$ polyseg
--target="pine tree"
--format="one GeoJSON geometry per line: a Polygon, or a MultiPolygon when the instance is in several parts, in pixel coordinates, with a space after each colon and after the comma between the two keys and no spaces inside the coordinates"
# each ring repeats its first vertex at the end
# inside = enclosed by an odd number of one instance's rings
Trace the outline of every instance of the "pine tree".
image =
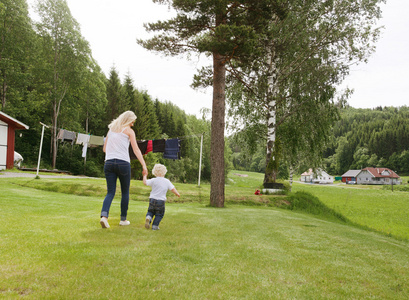
{"type": "Polygon", "coordinates": [[[110,71],[109,77],[106,84],[107,98],[108,102],[107,109],[106,114],[107,112],[107,117],[108,123],[118,117],[123,111],[120,110],[121,104],[121,98],[123,97],[122,90],[122,85],[120,81],[119,75],[117,71],[113,65],[110,71]]]}

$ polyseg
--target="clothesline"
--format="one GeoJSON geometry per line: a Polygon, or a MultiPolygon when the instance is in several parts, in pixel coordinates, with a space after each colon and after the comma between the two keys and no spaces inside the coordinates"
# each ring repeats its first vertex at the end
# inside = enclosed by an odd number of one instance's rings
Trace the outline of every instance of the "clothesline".
{"type": "MultiPolygon", "coordinates": [[[[176,159],[180,159],[180,141],[179,137],[174,139],[165,139],[149,140],[137,141],[138,146],[141,150],[142,154],[146,155],[149,152],[162,152],[164,158],[176,160],[176,159]]],[[[69,141],[73,145],[75,141],[75,143],[83,146],[82,157],[86,158],[87,147],[101,146],[104,145],[104,141],[105,137],[97,136],[94,135],[77,133],[63,129],[59,129],[59,132],[57,136],[57,140],[62,140],[62,142],[69,141]]],[[[129,154],[131,159],[137,159],[130,145],[129,150],[129,154]]]]}
{"type": "MultiPolygon", "coordinates": [[[[188,135],[171,139],[147,140],[141,141],[137,141],[138,144],[146,142],[146,151],[141,151],[144,155],[151,151],[154,152],[162,152],[164,153],[163,157],[171,159],[180,159],[180,141],[186,139],[193,137],[201,137],[200,148],[199,173],[198,184],[200,187],[200,177],[201,173],[202,157],[203,139],[204,133],[196,134],[188,135]]],[[[97,136],[89,134],[77,133],[63,129],[59,128],[59,132],[57,138],[63,140],[71,140],[72,145],[74,144],[74,140],[76,140],[76,144],[80,144],[84,145],[83,147],[82,156],[86,161],[86,156],[88,145],[99,146],[105,145],[104,144],[105,137],[97,136]]],[[[130,146],[129,151],[131,159],[134,154],[130,146]]],[[[41,149],[40,152],[38,165],[40,164],[41,149]]],[[[43,133],[44,131],[44,126],[49,127],[43,123],[43,133]]],[[[37,175],[38,173],[38,167],[37,168],[37,175]]]]}

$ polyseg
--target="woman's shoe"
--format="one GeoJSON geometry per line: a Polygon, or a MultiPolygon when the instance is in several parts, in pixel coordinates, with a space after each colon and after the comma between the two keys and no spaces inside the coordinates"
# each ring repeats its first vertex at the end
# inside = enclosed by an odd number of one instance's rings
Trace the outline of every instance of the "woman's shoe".
{"type": "Polygon", "coordinates": [[[102,217],[101,216],[100,223],[103,229],[104,228],[110,228],[108,221],[106,217],[102,217]]]}

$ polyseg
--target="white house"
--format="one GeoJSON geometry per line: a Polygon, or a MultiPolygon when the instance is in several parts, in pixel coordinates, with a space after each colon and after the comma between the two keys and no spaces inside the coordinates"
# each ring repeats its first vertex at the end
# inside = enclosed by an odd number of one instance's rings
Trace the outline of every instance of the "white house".
{"type": "Polygon", "coordinates": [[[314,176],[313,183],[326,184],[331,184],[334,182],[334,178],[327,173],[323,170],[322,169],[318,169],[314,172],[314,176]]]}
{"type": "Polygon", "coordinates": [[[300,181],[305,182],[315,183],[324,184],[332,184],[334,180],[335,179],[323,170],[321,169],[316,169],[316,171],[314,171],[310,168],[309,170],[301,174],[300,181]]]}
{"type": "Polygon", "coordinates": [[[387,168],[371,168],[369,167],[362,170],[361,171],[357,176],[357,183],[360,184],[366,184],[381,185],[394,184],[398,185],[402,183],[399,176],[393,171],[387,168]]]}
{"type": "Polygon", "coordinates": [[[303,182],[307,182],[311,183],[313,179],[313,170],[310,168],[309,170],[301,174],[300,181],[303,182]]]}

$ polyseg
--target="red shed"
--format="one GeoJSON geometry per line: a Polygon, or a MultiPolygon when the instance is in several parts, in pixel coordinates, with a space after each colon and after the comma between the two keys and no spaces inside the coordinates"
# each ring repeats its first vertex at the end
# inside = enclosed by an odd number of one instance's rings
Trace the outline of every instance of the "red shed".
{"type": "Polygon", "coordinates": [[[0,111],[0,170],[5,169],[9,169],[13,168],[14,162],[15,137],[15,130],[28,129],[30,127],[6,114],[0,111]]]}

